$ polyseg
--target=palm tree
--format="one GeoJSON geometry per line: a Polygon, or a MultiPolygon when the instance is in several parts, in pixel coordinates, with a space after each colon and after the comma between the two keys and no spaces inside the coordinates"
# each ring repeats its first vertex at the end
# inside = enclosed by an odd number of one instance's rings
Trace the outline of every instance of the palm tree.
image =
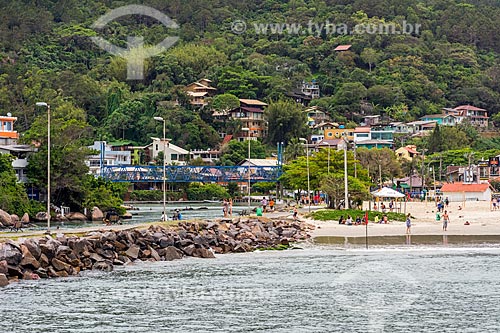
{"type": "Polygon", "coordinates": [[[300,156],[304,156],[306,153],[304,145],[300,142],[298,138],[292,138],[289,142],[284,151],[284,163],[295,159],[300,156]]]}

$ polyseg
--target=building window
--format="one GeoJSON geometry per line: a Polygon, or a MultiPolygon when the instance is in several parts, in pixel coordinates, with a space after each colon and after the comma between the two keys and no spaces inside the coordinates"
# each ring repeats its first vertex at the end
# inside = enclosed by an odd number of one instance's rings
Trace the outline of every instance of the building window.
{"type": "Polygon", "coordinates": [[[176,154],[171,154],[171,160],[173,161],[178,160],[178,155],[176,154]]]}

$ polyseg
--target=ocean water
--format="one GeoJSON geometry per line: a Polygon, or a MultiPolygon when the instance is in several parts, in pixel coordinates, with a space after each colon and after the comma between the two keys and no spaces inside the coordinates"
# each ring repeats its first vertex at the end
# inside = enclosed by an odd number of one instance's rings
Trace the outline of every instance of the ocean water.
{"type": "Polygon", "coordinates": [[[172,262],[144,262],[118,268],[111,273],[87,272],[78,277],[23,282],[0,289],[0,320],[2,332],[496,332],[500,331],[500,249],[493,246],[485,247],[407,247],[383,246],[365,250],[361,248],[342,248],[313,245],[303,249],[220,255],[215,259],[188,258],[172,262]]]}

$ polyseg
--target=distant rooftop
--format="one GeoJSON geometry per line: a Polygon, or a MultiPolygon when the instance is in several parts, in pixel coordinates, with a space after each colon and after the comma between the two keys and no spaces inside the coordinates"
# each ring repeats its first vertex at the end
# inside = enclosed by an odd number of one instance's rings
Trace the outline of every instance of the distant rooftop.
{"type": "Polygon", "coordinates": [[[239,99],[241,104],[242,103],[249,105],[265,106],[269,105],[268,104],[258,100],[254,99],[239,99]]]}
{"type": "Polygon", "coordinates": [[[345,51],[350,49],[352,45],[348,44],[346,45],[339,45],[333,50],[336,51],[345,51]]]}

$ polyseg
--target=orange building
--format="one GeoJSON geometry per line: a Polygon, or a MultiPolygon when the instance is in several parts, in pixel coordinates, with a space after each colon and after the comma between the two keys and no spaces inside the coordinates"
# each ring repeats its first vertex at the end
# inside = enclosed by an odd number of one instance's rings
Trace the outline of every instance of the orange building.
{"type": "Polygon", "coordinates": [[[17,117],[13,117],[9,114],[6,116],[0,116],[0,145],[8,145],[17,144],[17,141],[19,137],[19,134],[14,129],[14,122],[17,121],[17,117]]]}
{"type": "Polygon", "coordinates": [[[347,140],[352,141],[354,140],[354,129],[340,128],[332,128],[330,129],[325,129],[324,134],[324,138],[325,140],[338,139],[344,136],[345,136],[347,140]]]}

